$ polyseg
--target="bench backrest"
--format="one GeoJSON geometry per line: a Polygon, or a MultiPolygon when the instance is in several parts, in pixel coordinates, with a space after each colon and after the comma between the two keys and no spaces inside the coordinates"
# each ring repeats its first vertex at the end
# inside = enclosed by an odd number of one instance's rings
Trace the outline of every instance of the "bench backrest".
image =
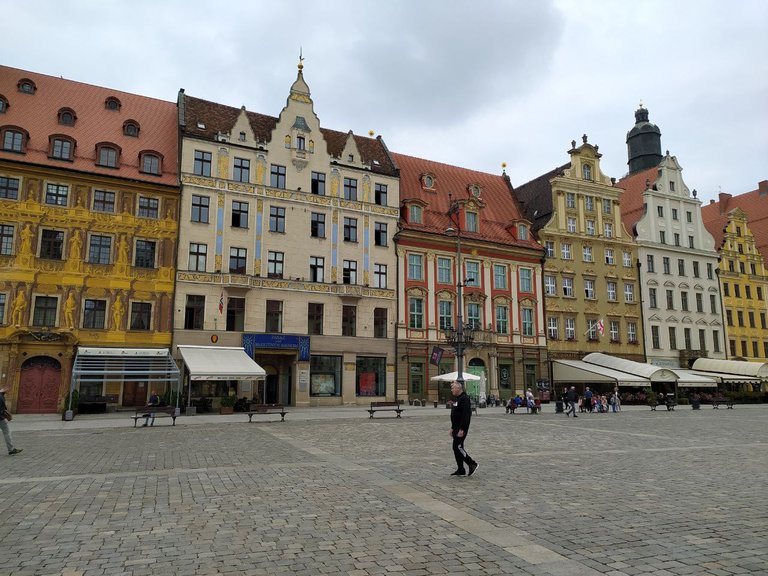
{"type": "Polygon", "coordinates": [[[269,409],[274,409],[283,410],[284,406],[280,404],[253,404],[253,403],[249,405],[249,411],[265,411],[269,409]]]}
{"type": "Polygon", "coordinates": [[[371,402],[371,407],[399,407],[399,403],[397,402],[375,401],[377,402],[371,402]]]}

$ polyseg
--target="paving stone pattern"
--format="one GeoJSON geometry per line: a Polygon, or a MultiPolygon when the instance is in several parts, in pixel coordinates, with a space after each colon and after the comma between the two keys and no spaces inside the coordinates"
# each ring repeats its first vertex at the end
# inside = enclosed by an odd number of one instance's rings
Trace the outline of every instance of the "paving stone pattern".
{"type": "Polygon", "coordinates": [[[578,420],[554,414],[507,416],[502,409],[485,409],[474,417],[466,447],[481,466],[474,477],[454,477],[447,411],[407,410],[402,419],[382,417],[370,420],[363,409],[316,419],[249,424],[239,419],[207,422],[181,417],[176,426],[104,428],[14,431],[23,455],[2,458],[0,469],[0,574],[78,576],[172,574],[241,574],[344,575],[513,574],[544,576],[768,575],[768,406],[737,406],[735,410],[655,412],[637,409],[616,414],[582,414],[578,420]]]}

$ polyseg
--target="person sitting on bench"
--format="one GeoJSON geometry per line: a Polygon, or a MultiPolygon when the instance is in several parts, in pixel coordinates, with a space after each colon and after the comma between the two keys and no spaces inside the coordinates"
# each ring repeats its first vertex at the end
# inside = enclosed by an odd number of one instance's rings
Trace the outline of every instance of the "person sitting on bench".
{"type": "MultiPolygon", "coordinates": [[[[147,406],[150,407],[158,406],[160,404],[160,400],[156,392],[152,390],[147,406]]],[[[141,426],[145,427],[148,426],[151,417],[151,425],[154,426],[155,417],[156,415],[154,411],[149,411],[145,416],[145,423],[141,426]]]]}

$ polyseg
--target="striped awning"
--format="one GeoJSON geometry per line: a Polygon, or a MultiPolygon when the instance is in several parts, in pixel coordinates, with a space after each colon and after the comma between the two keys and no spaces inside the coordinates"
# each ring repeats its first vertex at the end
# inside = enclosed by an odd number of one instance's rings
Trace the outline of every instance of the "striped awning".
{"type": "Polygon", "coordinates": [[[151,383],[168,382],[179,383],[180,371],[167,348],[110,348],[80,347],[77,352],[72,372],[72,381],[84,382],[127,381],[142,381],[151,383]]]}

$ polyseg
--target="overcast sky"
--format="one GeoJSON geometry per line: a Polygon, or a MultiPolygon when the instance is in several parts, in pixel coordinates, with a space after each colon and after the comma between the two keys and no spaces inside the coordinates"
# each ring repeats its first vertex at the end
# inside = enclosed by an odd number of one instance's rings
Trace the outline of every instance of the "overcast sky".
{"type": "Polygon", "coordinates": [[[0,62],[6,65],[173,101],[182,86],[189,95],[277,117],[295,78],[300,46],[305,58],[304,73],[322,126],[337,130],[381,134],[390,150],[497,174],[503,161],[514,185],[522,184],[568,161],[567,149],[585,133],[600,147],[603,173],[620,178],[627,172],[626,133],[634,124],[634,112],[641,100],[662,132],[662,149],[678,157],[686,184],[706,202],[720,191],[738,194],[755,189],[758,181],[768,179],[768,62],[765,31],[768,27],[768,0],[464,0],[229,0],[225,2],[194,0],[18,0],[4,3],[0,62]]]}

